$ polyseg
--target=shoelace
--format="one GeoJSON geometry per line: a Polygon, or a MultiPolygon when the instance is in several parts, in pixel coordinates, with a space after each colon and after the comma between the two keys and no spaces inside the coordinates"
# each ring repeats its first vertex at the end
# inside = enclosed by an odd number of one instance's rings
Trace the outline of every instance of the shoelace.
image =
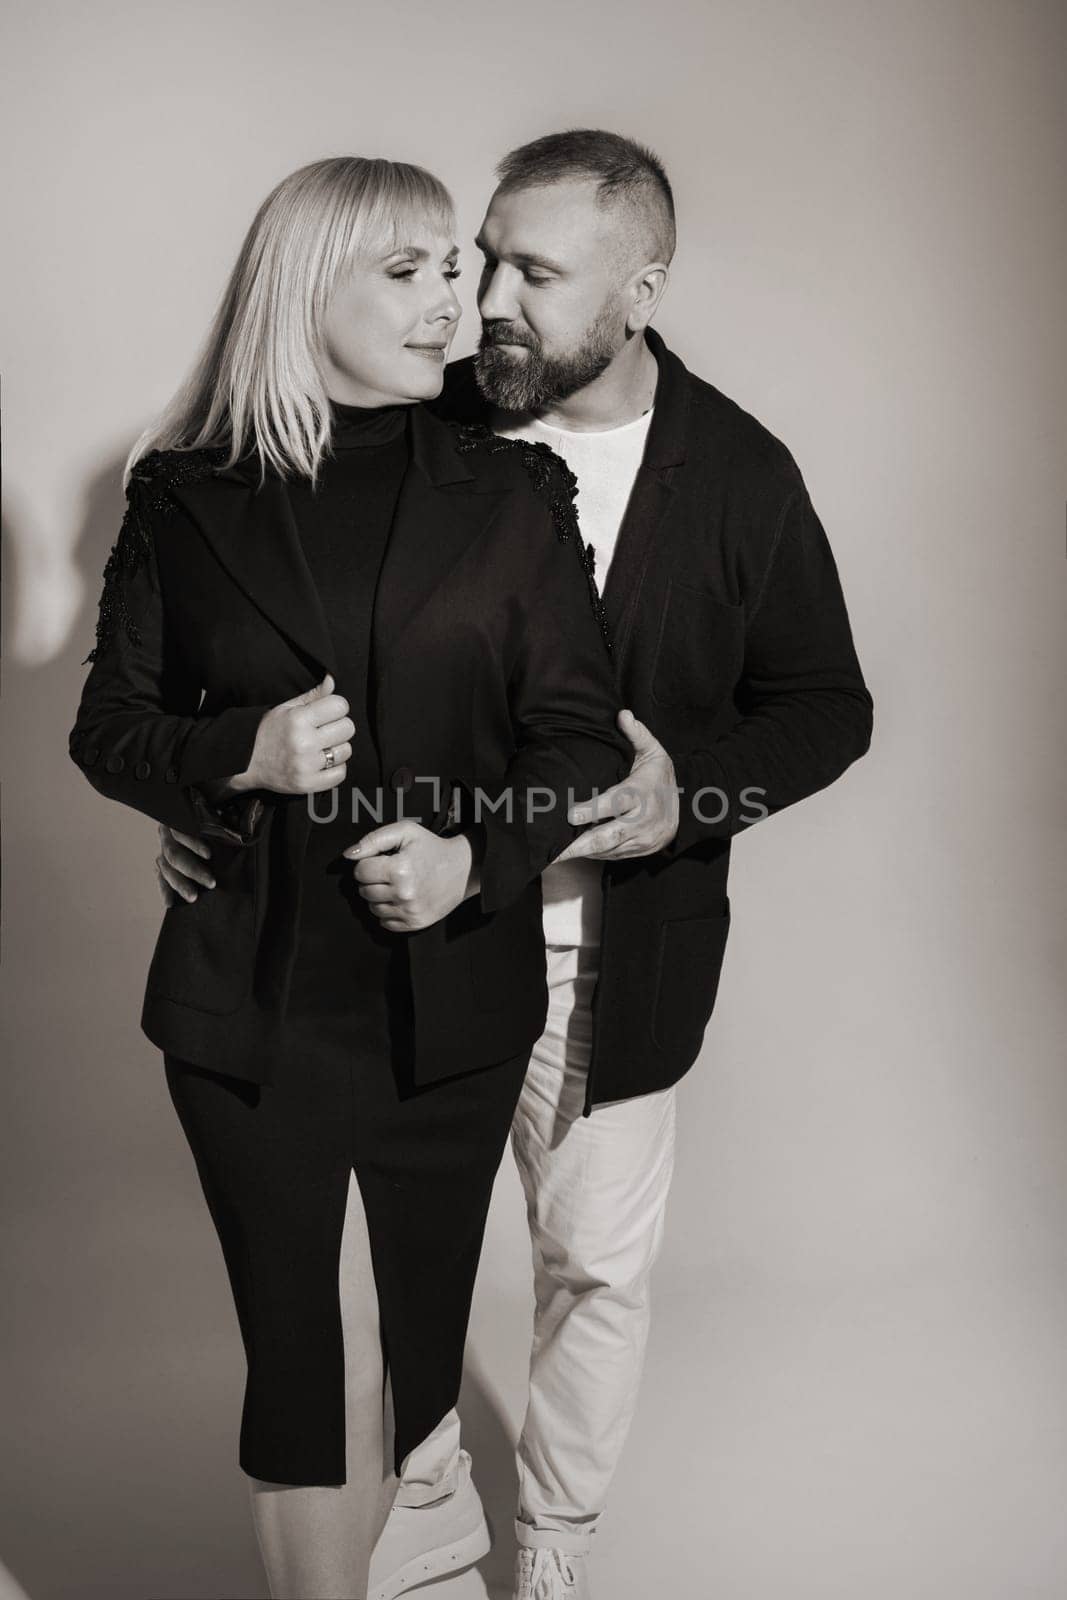
{"type": "Polygon", "coordinates": [[[520,1600],[565,1600],[566,1591],[572,1589],[577,1581],[574,1567],[566,1554],[556,1549],[532,1549],[525,1547],[520,1550],[520,1600]]]}

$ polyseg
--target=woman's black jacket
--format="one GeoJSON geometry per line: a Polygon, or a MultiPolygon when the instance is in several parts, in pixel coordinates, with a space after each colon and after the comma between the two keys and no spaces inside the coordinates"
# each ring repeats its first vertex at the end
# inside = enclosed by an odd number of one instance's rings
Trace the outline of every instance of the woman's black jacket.
{"type": "MultiPolygon", "coordinates": [[[[411,414],[411,449],[375,601],[372,632],[377,738],[386,792],[385,819],[404,814],[440,830],[458,795],[461,821],[480,822],[484,848],[480,894],[428,929],[405,936],[414,1016],[414,1081],[442,1079],[519,1054],[539,1036],[547,1012],[539,872],[577,833],[565,820],[568,801],[619,782],[629,768],[628,746],[615,725],[618,701],[596,593],[588,572],[573,505],[573,477],[545,447],[499,440],[482,428],[446,424],[420,406],[411,414]]],[[[152,1042],[183,1059],[261,1083],[273,1078],[298,923],[302,864],[311,822],[306,798],[256,790],[217,808],[208,798],[213,782],[247,771],[261,715],[335,671],[325,619],[301,547],[284,480],[244,462],[223,470],[224,452],[155,452],[138,463],[130,483],[126,516],[106,568],[95,650],[69,743],[70,754],[95,789],[166,824],[210,838],[217,889],[166,910],[148,976],[141,1023],[152,1042]]]]}

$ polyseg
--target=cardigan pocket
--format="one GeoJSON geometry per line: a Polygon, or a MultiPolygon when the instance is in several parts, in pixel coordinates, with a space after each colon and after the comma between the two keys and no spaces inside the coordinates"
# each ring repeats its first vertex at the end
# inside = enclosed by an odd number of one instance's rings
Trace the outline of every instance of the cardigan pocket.
{"type": "Polygon", "coordinates": [[[671,577],[663,609],[652,671],[652,699],[662,707],[715,708],[728,698],[740,677],[744,659],[744,607],[721,602],[708,590],[684,584],[671,577]]]}
{"type": "Polygon", "coordinates": [[[690,1049],[695,1056],[714,1006],[724,952],[730,925],[729,900],[723,915],[667,921],[661,928],[656,991],[651,1035],[655,1044],[664,1050],[690,1049]]]}
{"type": "Polygon", "coordinates": [[[212,845],[211,866],[216,882],[215,889],[201,889],[195,902],[177,901],[166,910],[148,973],[146,992],[210,1014],[234,1013],[246,999],[251,987],[259,922],[259,850],[217,842],[212,845]]]}

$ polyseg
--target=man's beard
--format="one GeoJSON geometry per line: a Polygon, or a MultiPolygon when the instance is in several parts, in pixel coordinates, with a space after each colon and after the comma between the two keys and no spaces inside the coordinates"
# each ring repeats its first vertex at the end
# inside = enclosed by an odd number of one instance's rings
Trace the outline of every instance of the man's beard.
{"type": "Polygon", "coordinates": [[[485,322],[474,364],[476,381],[484,398],[502,410],[512,412],[537,412],[566,399],[595,380],[606,370],[617,352],[620,312],[611,302],[602,309],[578,344],[564,355],[545,355],[541,342],[528,329],[516,329],[504,322],[485,322]],[[519,357],[513,350],[501,347],[505,343],[524,345],[528,354],[519,357]]]}

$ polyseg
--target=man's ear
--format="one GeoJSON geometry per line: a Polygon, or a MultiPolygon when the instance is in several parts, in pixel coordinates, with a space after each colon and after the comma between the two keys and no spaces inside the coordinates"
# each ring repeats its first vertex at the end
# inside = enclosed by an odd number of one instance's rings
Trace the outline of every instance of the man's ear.
{"type": "Polygon", "coordinates": [[[652,262],[642,267],[631,279],[628,286],[631,300],[626,326],[630,332],[640,332],[649,324],[659,305],[669,281],[669,267],[663,262],[652,262]]]}

